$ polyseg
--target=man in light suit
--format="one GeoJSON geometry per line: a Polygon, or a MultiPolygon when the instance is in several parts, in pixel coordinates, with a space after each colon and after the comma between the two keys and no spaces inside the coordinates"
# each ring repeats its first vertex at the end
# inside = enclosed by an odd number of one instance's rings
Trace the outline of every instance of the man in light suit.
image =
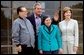
{"type": "Polygon", "coordinates": [[[26,17],[27,17],[27,12],[28,14],[27,8],[26,8],[23,6],[17,8],[17,13],[19,17],[15,20],[14,21],[12,27],[12,40],[16,46],[16,51],[17,49],[18,54],[33,54],[34,46],[35,39],[34,38],[34,32],[33,27],[31,23],[26,17]]]}

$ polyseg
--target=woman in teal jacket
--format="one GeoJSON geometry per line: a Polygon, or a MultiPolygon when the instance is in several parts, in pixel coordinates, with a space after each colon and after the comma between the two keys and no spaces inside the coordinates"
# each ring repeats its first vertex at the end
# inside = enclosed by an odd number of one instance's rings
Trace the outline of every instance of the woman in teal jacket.
{"type": "Polygon", "coordinates": [[[52,20],[51,19],[49,16],[45,16],[43,19],[42,24],[44,24],[40,26],[38,34],[38,49],[40,54],[58,54],[58,52],[62,52],[62,43],[61,34],[59,29],[57,25],[51,25],[52,20]]]}

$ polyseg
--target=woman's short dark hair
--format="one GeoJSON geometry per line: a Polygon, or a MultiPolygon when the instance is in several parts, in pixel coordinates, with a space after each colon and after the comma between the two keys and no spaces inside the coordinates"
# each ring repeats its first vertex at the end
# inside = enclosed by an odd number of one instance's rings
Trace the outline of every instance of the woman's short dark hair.
{"type": "Polygon", "coordinates": [[[42,21],[42,25],[46,25],[44,23],[47,18],[51,16],[47,15],[43,17],[42,21]]]}

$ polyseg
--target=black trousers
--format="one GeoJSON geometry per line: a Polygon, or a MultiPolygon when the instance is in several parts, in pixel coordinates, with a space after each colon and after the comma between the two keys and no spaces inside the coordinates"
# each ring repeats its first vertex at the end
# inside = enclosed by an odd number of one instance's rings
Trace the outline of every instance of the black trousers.
{"type": "Polygon", "coordinates": [[[35,51],[34,51],[33,47],[27,47],[27,45],[21,45],[22,49],[22,51],[17,53],[20,54],[26,54],[31,55],[29,54],[35,55],[35,51]]]}
{"type": "Polygon", "coordinates": [[[38,45],[38,36],[35,36],[35,46],[34,50],[36,55],[39,54],[38,45]]]}

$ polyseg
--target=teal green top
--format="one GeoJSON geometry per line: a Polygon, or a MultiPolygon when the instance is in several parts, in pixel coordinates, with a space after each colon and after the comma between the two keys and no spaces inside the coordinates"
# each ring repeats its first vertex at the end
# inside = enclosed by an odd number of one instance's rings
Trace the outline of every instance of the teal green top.
{"type": "Polygon", "coordinates": [[[50,32],[48,29],[45,25],[41,25],[43,26],[40,26],[38,34],[38,49],[41,50],[46,51],[50,51],[59,50],[59,48],[62,48],[62,42],[61,33],[57,25],[51,25],[50,32]]]}

